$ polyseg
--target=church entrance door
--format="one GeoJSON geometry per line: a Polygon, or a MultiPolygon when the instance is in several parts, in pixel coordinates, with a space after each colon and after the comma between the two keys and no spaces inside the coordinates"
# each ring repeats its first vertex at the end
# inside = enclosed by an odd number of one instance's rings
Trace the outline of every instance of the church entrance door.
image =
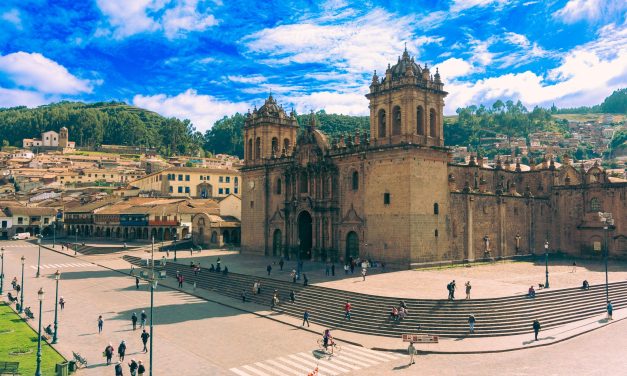
{"type": "Polygon", "coordinates": [[[299,257],[302,259],[311,259],[312,237],[312,216],[306,211],[304,211],[299,214],[298,219],[298,228],[299,250],[299,257]]]}
{"type": "Polygon", "coordinates": [[[345,259],[346,263],[352,256],[354,259],[359,257],[359,241],[357,233],[352,231],[347,234],[346,243],[346,250],[345,259]]]}

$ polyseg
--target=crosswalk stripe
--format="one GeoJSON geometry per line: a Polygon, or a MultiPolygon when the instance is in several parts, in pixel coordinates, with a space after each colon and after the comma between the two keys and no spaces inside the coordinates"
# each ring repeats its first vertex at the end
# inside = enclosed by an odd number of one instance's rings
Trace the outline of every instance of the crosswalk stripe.
{"type": "Polygon", "coordinates": [[[304,366],[289,360],[290,359],[282,358],[277,358],[282,362],[288,364],[296,368],[300,369],[305,372],[308,373],[312,371],[312,369],[309,369],[304,366]]]}
{"type": "Polygon", "coordinates": [[[285,366],[280,363],[273,360],[267,360],[266,362],[276,367],[284,370],[284,371],[292,373],[296,375],[302,376],[302,373],[298,371],[296,371],[290,368],[285,366]]]}
{"type": "Polygon", "coordinates": [[[30,267],[36,270],[38,268],[36,266],[32,265],[30,265],[30,267]]]}
{"type": "Polygon", "coordinates": [[[364,351],[357,351],[357,349],[346,346],[347,347],[343,347],[342,352],[347,352],[353,354],[355,354],[363,358],[365,358],[371,361],[382,362],[386,362],[390,360],[389,358],[377,356],[368,352],[364,351]]]}
{"type": "Polygon", "coordinates": [[[239,370],[240,369],[235,368],[231,368],[230,371],[237,374],[241,376],[251,376],[247,373],[239,370]]]}
{"type": "Polygon", "coordinates": [[[348,347],[352,349],[361,350],[359,351],[370,353],[379,356],[387,358],[391,360],[397,359],[399,357],[397,356],[383,352],[379,351],[375,351],[364,347],[362,347],[351,345],[344,345],[345,348],[348,347]]]}
{"type": "Polygon", "coordinates": [[[254,364],[256,366],[265,369],[265,370],[278,375],[283,376],[283,373],[280,371],[265,364],[261,362],[258,362],[254,364]]]}
{"type": "Polygon", "coordinates": [[[351,364],[353,363],[348,363],[341,359],[337,356],[335,356],[331,358],[330,362],[335,363],[333,364],[337,363],[341,366],[353,369],[354,370],[362,369],[361,368],[361,367],[357,365],[351,364]]]}
{"type": "Polygon", "coordinates": [[[367,359],[365,359],[356,354],[342,351],[342,352],[337,355],[343,359],[347,359],[350,361],[352,361],[357,364],[361,364],[366,366],[370,366],[378,364],[380,362],[367,359]]]}
{"type": "Polygon", "coordinates": [[[257,370],[249,365],[246,365],[241,367],[244,368],[247,370],[260,376],[271,376],[261,371],[257,370]]]}
{"type": "Polygon", "coordinates": [[[334,376],[338,374],[338,373],[330,369],[324,368],[326,367],[321,367],[321,365],[310,359],[305,359],[292,354],[293,355],[289,355],[289,357],[295,360],[307,365],[307,366],[311,367],[312,370],[318,367],[319,374],[323,375],[328,374],[334,376]]]}
{"type": "MultiPolygon", "coordinates": [[[[338,366],[331,363],[331,361],[322,359],[320,359],[320,364],[323,364],[325,368],[331,368],[340,372],[340,373],[345,372],[349,372],[349,370],[338,366]]],[[[309,354],[300,352],[302,353],[295,354],[297,355],[309,357],[309,354]]]]}

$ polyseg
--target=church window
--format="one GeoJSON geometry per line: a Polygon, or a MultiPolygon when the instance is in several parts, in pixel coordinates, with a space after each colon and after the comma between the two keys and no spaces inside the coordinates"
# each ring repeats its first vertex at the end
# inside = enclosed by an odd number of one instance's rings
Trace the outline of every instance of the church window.
{"type": "Polygon", "coordinates": [[[354,171],[352,174],[352,190],[357,191],[359,187],[359,175],[357,171],[354,171]]]}
{"type": "Polygon", "coordinates": [[[438,215],[439,213],[439,205],[438,203],[434,203],[433,207],[433,211],[435,215],[438,215]]]}
{"type": "Polygon", "coordinates": [[[275,137],[273,137],[271,142],[272,152],[274,155],[279,154],[279,149],[278,151],[279,146],[279,142],[277,138],[275,137]]]}
{"type": "Polygon", "coordinates": [[[390,205],[390,193],[386,192],[385,194],[384,192],[384,205],[390,205]]]}
{"type": "Polygon", "coordinates": [[[255,159],[260,159],[261,157],[261,140],[259,136],[256,140],[255,145],[255,159]]]}
{"type": "Polygon", "coordinates": [[[590,211],[595,212],[601,211],[601,205],[598,199],[599,198],[592,198],[590,201],[590,211]]]}
{"type": "Polygon", "coordinates": [[[378,113],[378,136],[382,138],[382,137],[386,137],[386,115],[385,110],[381,109],[378,113]]]}
{"type": "Polygon", "coordinates": [[[247,158],[250,159],[248,160],[254,159],[253,154],[253,142],[252,138],[248,140],[247,158]]]}
{"type": "Polygon", "coordinates": [[[431,109],[430,112],[429,116],[430,128],[430,132],[429,136],[431,137],[435,137],[437,136],[436,113],[434,109],[431,109]]]}
{"type": "Polygon", "coordinates": [[[392,135],[400,135],[401,133],[401,110],[399,106],[395,106],[393,110],[393,118],[392,131],[392,135]]]}
{"type": "Polygon", "coordinates": [[[416,133],[419,135],[423,135],[425,134],[424,125],[424,111],[421,105],[417,107],[416,118],[416,133]]]}

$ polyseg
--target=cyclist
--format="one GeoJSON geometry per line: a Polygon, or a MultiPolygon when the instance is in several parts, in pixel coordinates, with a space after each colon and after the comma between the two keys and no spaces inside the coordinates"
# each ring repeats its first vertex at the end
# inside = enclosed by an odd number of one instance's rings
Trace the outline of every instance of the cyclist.
{"type": "Polygon", "coordinates": [[[333,353],[335,343],[334,345],[334,343],[333,338],[330,332],[330,329],[326,329],[323,334],[323,346],[326,352],[329,345],[330,347],[331,345],[331,353],[333,353]]]}

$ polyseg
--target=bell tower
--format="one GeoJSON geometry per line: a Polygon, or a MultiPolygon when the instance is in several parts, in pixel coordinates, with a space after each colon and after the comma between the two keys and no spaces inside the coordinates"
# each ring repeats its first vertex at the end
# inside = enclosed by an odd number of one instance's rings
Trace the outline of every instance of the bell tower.
{"type": "Polygon", "coordinates": [[[375,70],[370,87],[370,92],[365,96],[369,99],[370,117],[370,139],[377,145],[412,143],[428,146],[444,146],[443,131],[443,116],[444,98],[448,93],[443,90],[443,85],[438,71],[432,76],[427,65],[423,68],[417,64],[405,48],[403,54],[393,66],[388,65],[384,77],[379,78],[375,70]]]}
{"type": "Polygon", "coordinates": [[[66,127],[62,127],[60,130],[59,135],[59,147],[64,148],[68,147],[69,141],[68,129],[66,127]]]}
{"type": "Polygon", "coordinates": [[[282,107],[277,104],[274,98],[270,95],[259,109],[254,109],[252,113],[249,112],[245,121],[244,131],[245,155],[245,165],[261,164],[265,159],[278,158],[284,156],[290,156],[294,147],[296,139],[298,126],[294,110],[288,116],[282,107]]]}

